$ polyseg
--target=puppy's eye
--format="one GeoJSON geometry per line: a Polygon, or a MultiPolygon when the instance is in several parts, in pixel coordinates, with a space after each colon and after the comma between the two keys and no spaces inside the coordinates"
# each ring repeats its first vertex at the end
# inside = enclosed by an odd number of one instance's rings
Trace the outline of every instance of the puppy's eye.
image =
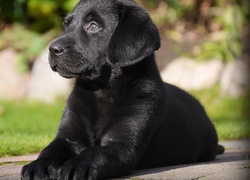
{"type": "Polygon", "coordinates": [[[66,19],[63,23],[63,24],[65,28],[69,26],[69,21],[67,20],[66,19]]]}
{"type": "Polygon", "coordinates": [[[90,33],[96,33],[100,31],[101,29],[101,27],[95,22],[91,22],[87,28],[87,31],[90,33]]]}

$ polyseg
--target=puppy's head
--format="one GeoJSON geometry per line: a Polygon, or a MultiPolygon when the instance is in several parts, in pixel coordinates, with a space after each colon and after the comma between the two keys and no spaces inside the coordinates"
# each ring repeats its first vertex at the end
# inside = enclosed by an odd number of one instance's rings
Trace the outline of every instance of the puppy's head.
{"type": "Polygon", "coordinates": [[[64,33],[60,35],[57,39],[53,41],[49,48],[49,62],[52,70],[56,71],[62,76],[68,78],[82,78],[88,80],[94,80],[111,70],[112,66],[118,66],[122,67],[134,64],[151,54],[160,47],[160,40],[158,31],[151,19],[144,9],[136,4],[133,0],[81,0],[72,11],[65,19],[64,24],[65,28],[64,33]]]}

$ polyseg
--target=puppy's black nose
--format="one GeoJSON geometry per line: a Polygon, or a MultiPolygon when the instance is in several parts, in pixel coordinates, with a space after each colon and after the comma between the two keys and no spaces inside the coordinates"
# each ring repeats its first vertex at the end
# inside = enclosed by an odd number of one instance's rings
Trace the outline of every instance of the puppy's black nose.
{"type": "Polygon", "coordinates": [[[57,43],[52,43],[49,48],[50,53],[53,53],[55,55],[61,55],[63,53],[64,49],[64,48],[61,44],[57,43]]]}

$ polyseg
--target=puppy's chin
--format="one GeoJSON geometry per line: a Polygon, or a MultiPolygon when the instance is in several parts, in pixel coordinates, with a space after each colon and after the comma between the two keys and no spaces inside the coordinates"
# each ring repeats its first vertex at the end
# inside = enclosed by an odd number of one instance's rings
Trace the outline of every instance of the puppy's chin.
{"type": "Polygon", "coordinates": [[[55,71],[61,76],[68,79],[73,78],[85,80],[90,81],[97,79],[97,78],[102,75],[96,74],[91,74],[84,72],[78,73],[62,70],[59,69],[55,71]]]}
{"type": "Polygon", "coordinates": [[[80,75],[73,74],[61,72],[58,71],[58,74],[63,77],[68,79],[80,77],[80,75]]]}
{"type": "Polygon", "coordinates": [[[96,81],[94,80],[105,78],[105,79],[110,77],[111,71],[111,67],[107,65],[105,65],[101,67],[100,70],[86,68],[86,70],[83,70],[78,72],[74,72],[58,66],[55,66],[51,67],[52,70],[56,72],[61,76],[68,79],[73,78],[79,79],[87,81],[96,81]]]}
{"type": "Polygon", "coordinates": [[[51,69],[55,72],[56,72],[61,76],[68,79],[73,78],[81,77],[83,75],[80,73],[75,73],[67,70],[58,66],[51,66],[51,69]]]}

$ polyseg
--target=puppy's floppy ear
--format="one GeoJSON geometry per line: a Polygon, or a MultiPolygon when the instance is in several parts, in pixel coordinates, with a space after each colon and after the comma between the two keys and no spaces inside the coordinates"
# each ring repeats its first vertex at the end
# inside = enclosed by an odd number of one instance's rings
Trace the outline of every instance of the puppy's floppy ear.
{"type": "Polygon", "coordinates": [[[157,28],[145,10],[134,2],[128,2],[124,3],[121,2],[119,5],[120,11],[120,21],[116,28],[116,29],[109,43],[109,59],[112,64],[118,65],[122,67],[134,64],[151,54],[160,47],[160,37],[157,28]]]}

